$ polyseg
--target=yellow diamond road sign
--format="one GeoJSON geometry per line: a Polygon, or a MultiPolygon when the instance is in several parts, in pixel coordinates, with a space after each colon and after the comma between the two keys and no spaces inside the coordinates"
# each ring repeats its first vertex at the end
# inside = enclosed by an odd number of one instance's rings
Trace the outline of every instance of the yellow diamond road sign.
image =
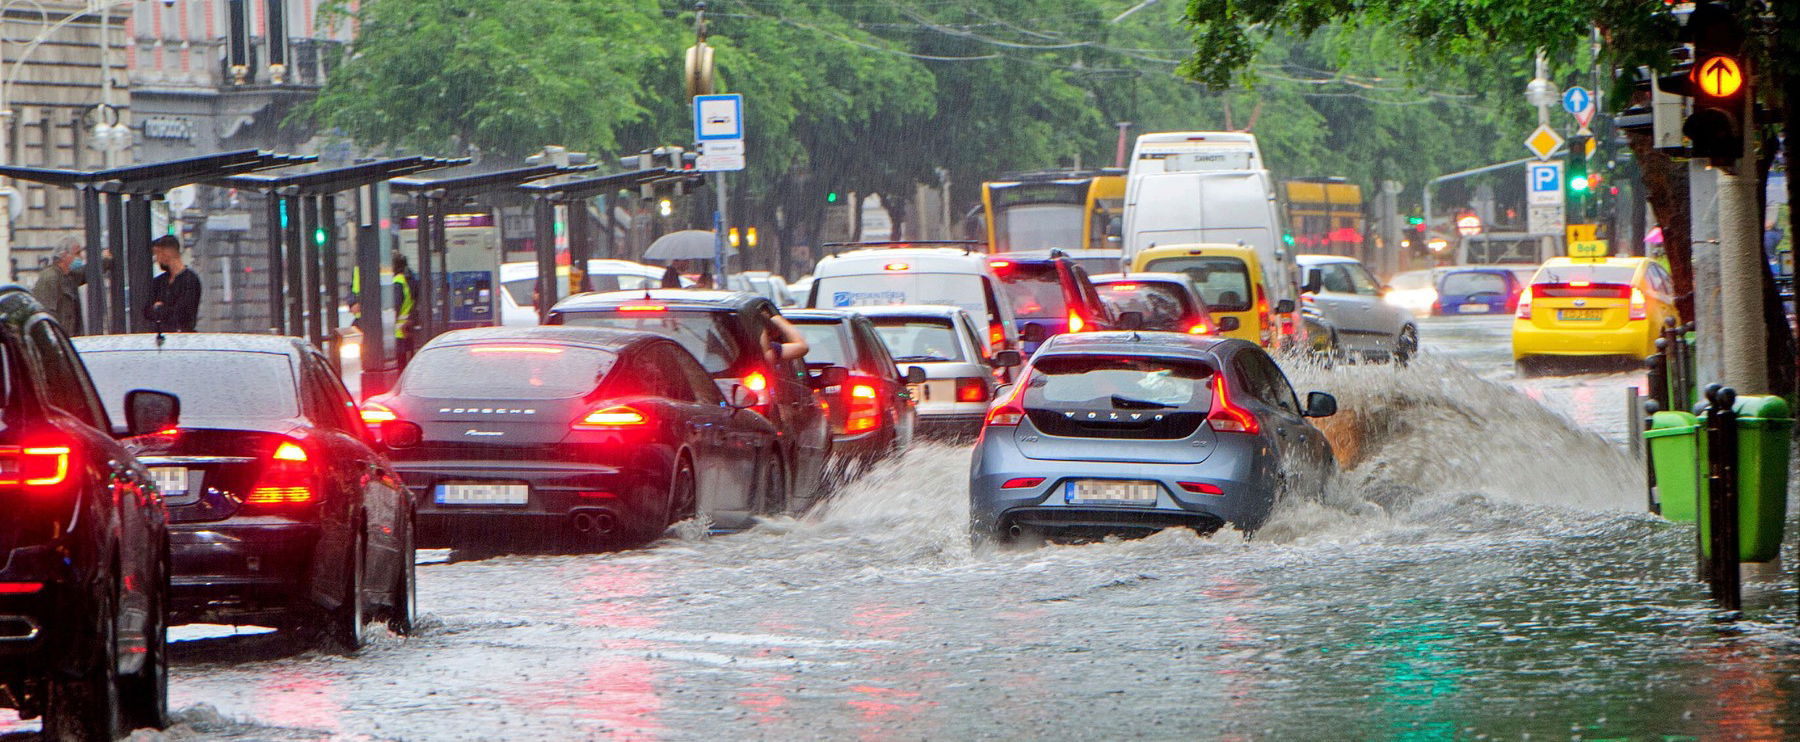
{"type": "Polygon", "coordinates": [[[1541,125],[1526,139],[1525,144],[1540,160],[1547,160],[1563,144],[1564,139],[1548,126],[1541,125]]]}

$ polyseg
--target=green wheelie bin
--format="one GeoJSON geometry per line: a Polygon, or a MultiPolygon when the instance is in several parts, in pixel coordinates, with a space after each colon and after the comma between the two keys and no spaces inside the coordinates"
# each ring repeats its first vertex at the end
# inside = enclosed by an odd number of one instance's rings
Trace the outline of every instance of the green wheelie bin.
{"type": "Polygon", "coordinates": [[[1654,469],[1662,516],[1669,521],[1693,523],[1696,519],[1696,505],[1705,474],[1705,437],[1701,429],[1701,421],[1693,414],[1683,411],[1661,411],[1653,414],[1649,428],[1644,432],[1654,469]]]}
{"type": "MultiPolygon", "coordinates": [[[[1786,514],[1787,484],[1790,439],[1794,421],[1788,402],[1778,396],[1739,396],[1733,408],[1737,412],[1740,562],[1768,562],[1777,556],[1782,539],[1786,514]]],[[[1699,467],[1701,484],[1698,488],[1697,512],[1703,515],[1707,508],[1707,490],[1704,484],[1706,465],[1702,449],[1699,467]]],[[[1703,520],[1700,524],[1703,549],[1710,555],[1710,535],[1703,520]]]]}

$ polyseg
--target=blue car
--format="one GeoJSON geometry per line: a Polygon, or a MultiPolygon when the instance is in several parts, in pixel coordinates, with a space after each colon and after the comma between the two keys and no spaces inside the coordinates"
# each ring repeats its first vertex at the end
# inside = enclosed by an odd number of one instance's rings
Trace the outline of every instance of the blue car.
{"type": "Polygon", "coordinates": [[[1515,311],[1523,284],[1513,271],[1505,268],[1461,268],[1448,271],[1439,278],[1433,309],[1433,315],[1492,314],[1510,314],[1515,311]]]}
{"type": "Polygon", "coordinates": [[[1227,524],[1249,532],[1265,523],[1283,490],[1299,496],[1317,495],[1336,468],[1329,442],[1306,418],[1334,415],[1337,402],[1327,393],[1311,392],[1303,408],[1281,370],[1264,350],[1248,341],[1163,332],[1104,332],[1060,335],[1047,340],[1022,375],[991,408],[974,452],[970,483],[972,540],[977,544],[1025,539],[1082,540],[1111,534],[1140,535],[1171,527],[1185,527],[1207,534],[1227,524]]]}

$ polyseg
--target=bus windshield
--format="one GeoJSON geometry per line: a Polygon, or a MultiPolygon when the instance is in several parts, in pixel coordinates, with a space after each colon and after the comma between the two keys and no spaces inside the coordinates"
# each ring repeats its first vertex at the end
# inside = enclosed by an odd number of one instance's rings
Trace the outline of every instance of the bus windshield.
{"type": "Polygon", "coordinates": [[[996,251],[1020,251],[1056,248],[1073,249],[1081,247],[1084,207],[1080,204],[1045,203],[1014,205],[998,209],[995,223],[996,251]]]}

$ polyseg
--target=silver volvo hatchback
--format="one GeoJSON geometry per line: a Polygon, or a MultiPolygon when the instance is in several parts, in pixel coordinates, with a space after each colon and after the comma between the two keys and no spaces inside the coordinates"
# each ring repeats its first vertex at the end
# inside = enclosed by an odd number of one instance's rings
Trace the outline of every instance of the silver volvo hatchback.
{"type": "Polygon", "coordinates": [[[1280,495],[1317,496],[1336,468],[1330,443],[1306,418],[1334,415],[1336,399],[1322,392],[1310,392],[1303,407],[1281,370],[1264,350],[1247,341],[1162,332],[1071,333],[1052,338],[1036,353],[1017,384],[1005,390],[991,408],[974,451],[970,483],[970,530],[974,543],[1035,538],[1084,540],[1109,534],[1140,535],[1170,527],[1188,527],[1204,535],[1226,524],[1251,532],[1264,524],[1280,495]]]}

